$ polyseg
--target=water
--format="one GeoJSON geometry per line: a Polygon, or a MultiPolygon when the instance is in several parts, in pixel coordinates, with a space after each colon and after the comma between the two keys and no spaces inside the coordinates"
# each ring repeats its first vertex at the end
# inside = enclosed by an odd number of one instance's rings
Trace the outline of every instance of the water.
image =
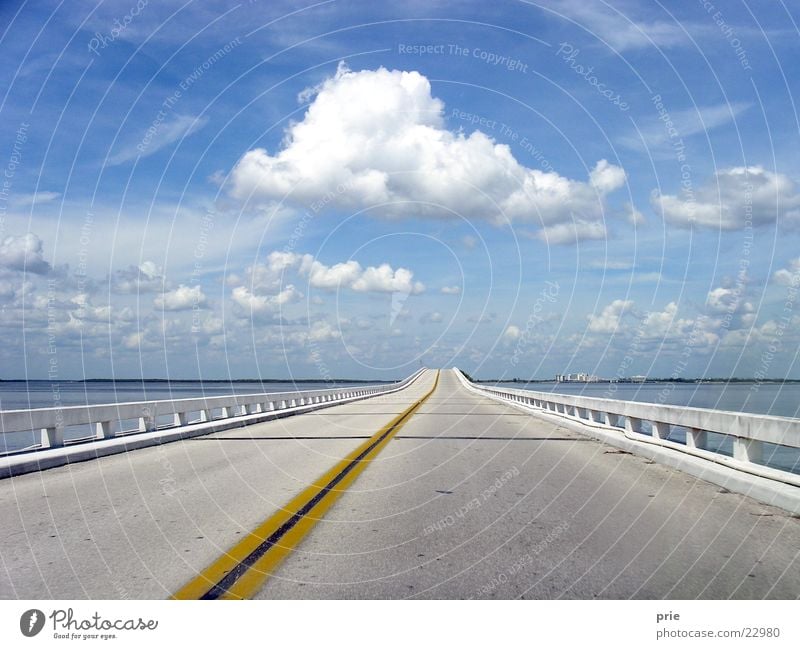
{"type": "MultiPolygon", "coordinates": [[[[726,383],[608,383],[498,382],[493,385],[527,390],[601,398],[703,408],[786,417],[797,418],[800,411],[800,384],[762,383],[748,382],[726,383]]],[[[764,443],[764,465],[800,474],[800,450],[793,448],[764,443]]],[[[725,435],[708,433],[707,449],[732,457],[732,437],[725,435]]],[[[668,439],[680,443],[685,443],[685,431],[676,427],[668,439]]]]}
{"type": "MultiPolygon", "coordinates": [[[[222,396],[325,389],[338,387],[340,384],[321,382],[295,383],[290,381],[261,383],[257,381],[247,382],[203,381],[84,381],[52,383],[48,381],[2,381],[0,385],[0,410],[43,408],[120,403],[124,402],[222,396]]],[[[367,383],[347,383],[354,386],[367,383]]]]}
{"type": "Polygon", "coordinates": [[[571,383],[535,382],[527,383],[502,382],[495,384],[505,387],[582,396],[685,406],[796,418],[800,412],[800,384],[790,383],[783,384],[775,383],[658,383],[571,383]]]}

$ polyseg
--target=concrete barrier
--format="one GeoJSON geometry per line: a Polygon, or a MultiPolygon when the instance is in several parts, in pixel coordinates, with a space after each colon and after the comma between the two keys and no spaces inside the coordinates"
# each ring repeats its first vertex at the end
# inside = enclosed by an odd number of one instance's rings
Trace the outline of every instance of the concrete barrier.
{"type": "Polygon", "coordinates": [[[398,391],[410,385],[424,372],[424,368],[398,383],[305,391],[135,402],[54,408],[0,411],[0,435],[33,431],[40,438],[33,447],[10,452],[0,458],[0,478],[172,441],[316,410],[398,391]],[[73,439],[65,438],[65,431],[70,427],[88,427],[91,434],[73,439]],[[135,427],[125,428],[126,422],[134,423],[135,427]]]}
{"type": "Polygon", "coordinates": [[[574,429],[633,452],[644,455],[735,490],[800,514],[800,475],[764,464],[764,444],[768,443],[800,450],[800,420],[791,418],[589,397],[477,385],[470,381],[458,368],[454,368],[463,385],[474,392],[514,405],[529,412],[560,421],[574,429]],[[728,456],[707,447],[708,432],[731,437],[734,455],[728,456]],[[669,436],[677,427],[685,431],[685,443],[669,436]],[[725,467],[726,471],[718,471],[717,467],[725,467]],[[747,480],[740,475],[747,474],[747,480]]]}

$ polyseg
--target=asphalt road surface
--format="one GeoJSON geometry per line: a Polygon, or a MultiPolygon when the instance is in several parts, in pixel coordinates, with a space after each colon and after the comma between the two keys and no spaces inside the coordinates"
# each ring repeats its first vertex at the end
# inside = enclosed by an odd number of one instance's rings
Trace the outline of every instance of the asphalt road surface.
{"type": "MultiPolygon", "coordinates": [[[[321,519],[315,521],[254,594],[260,598],[754,598],[797,598],[800,593],[800,520],[780,510],[595,441],[466,390],[452,371],[442,371],[435,391],[407,419],[321,519]]],[[[315,412],[0,481],[0,598],[163,598],[171,596],[312,483],[430,391],[437,375],[430,370],[404,391],[315,412]]]]}

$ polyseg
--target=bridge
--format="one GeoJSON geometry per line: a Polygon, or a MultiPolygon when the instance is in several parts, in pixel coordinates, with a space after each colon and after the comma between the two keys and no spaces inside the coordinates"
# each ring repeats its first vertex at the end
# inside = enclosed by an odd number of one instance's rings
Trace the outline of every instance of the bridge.
{"type": "Polygon", "coordinates": [[[398,384],[304,392],[0,413],[3,435],[34,434],[32,447],[0,459],[0,598],[173,598],[184,599],[299,598],[671,598],[795,599],[800,591],[800,492],[796,474],[763,463],[764,445],[800,448],[800,430],[795,420],[489,388],[471,383],[459,370],[423,370],[398,384]],[[708,435],[729,435],[732,453],[709,450],[708,435]]]}

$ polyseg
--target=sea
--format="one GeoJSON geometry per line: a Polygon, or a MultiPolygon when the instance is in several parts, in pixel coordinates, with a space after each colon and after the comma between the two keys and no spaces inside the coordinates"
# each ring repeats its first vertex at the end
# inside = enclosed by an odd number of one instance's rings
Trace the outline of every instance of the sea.
{"type": "Polygon", "coordinates": [[[496,385],[527,390],[623,400],[703,408],[797,418],[800,414],[800,383],[766,383],[762,382],[700,383],[667,382],[637,383],[518,382],[501,382],[496,385]]]}
{"type": "MultiPolygon", "coordinates": [[[[341,385],[334,382],[316,382],[204,381],[167,381],[163,380],[149,381],[127,381],[99,380],[50,382],[42,380],[38,381],[0,381],[0,410],[45,408],[143,401],[269,393],[335,388],[341,385]]],[[[350,383],[346,385],[368,384],[367,381],[350,383]]]]}

